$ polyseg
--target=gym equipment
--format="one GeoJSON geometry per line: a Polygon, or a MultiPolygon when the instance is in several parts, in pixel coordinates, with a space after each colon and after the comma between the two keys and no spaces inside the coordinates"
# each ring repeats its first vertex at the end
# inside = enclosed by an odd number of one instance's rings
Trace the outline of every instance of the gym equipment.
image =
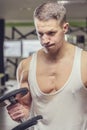
{"type": "MultiPolygon", "coordinates": [[[[16,94],[20,94],[22,98],[24,96],[28,93],[28,89],[26,88],[19,88],[21,89],[17,89],[7,93],[7,94],[2,95],[0,98],[0,106],[3,107],[9,104],[9,105],[13,105],[17,103],[18,101],[15,97],[18,95],[16,94]]],[[[20,124],[11,130],[25,130],[27,128],[33,126],[31,125],[35,125],[39,122],[36,122],[40,119],[42,119],[42,117],[43,116],[40,115],[36,116],[26,121],[25,120],[24,118],[20,120],[21,124],[20,124]]]]}
{"type": "Polygon", "coordinates": [[[8,105],[13,105],[17,103],[18,102],[15,98],[17,94],[19,94],[23,97],[24,96],[28,93],[28,89],[26,88],[19,88],[21,89],[17,89],[10,92],[6,94],[1,96],[0,99],[0,106],[3,106],[1,107],[8,105]]]}
{"type": "MultiPolygon", "coordinates": [[[[0,19],[0,73],[4,73],[3,74],[5,73],[4,64],[4,49],[3,51],[4,42],[5,28],[5,20],[4,19],[0,19]]],[[[1,79],[1,85],[3,85],[4,87],[5,83],[4,75],[1,79]]]]}
{"type": "MultiPolygon", "coordinates": [[[[42,119],[42,117],[43,116],[40,115],[36,116],[26,121],[12,129],[13,130],[25,130],[25,129],[37,124],[39,119],[42,119]]],[[[28,128],[27,130],[29,130],[28,128]]]]}

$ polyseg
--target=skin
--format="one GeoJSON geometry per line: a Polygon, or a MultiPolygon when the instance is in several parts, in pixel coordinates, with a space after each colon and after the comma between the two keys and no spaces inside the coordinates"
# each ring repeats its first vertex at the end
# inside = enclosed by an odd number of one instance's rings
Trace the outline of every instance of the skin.
{"type": "MultiPolygon", "coordinates": [[[[76,47],[69,43],[64,40],[64,36],[68,29],[69,24],[68,23],[64,23],[61,25],[59,24],[61,23],[54,19],[53,19],[46,21],[41,21],[36,18],[35,19],[35,26],[37,31],[38,37],[41,43],[41,44],[44,48],[38,51],[37,56],[37,61],[36,76],[38,85],[40,89],[43,93],[52,93],[61,89],[68,79],[71,73],[74,59],[75,51],[76,47]]],[[[25,117],[26,119],[29,115],[29,111],[31,104],[32,100],[31,95],[29,92],[26,96],[20,99],[20,95],[19,95],[16,97],[19,101],[20,102],[15,105],[7,108],[9,114],[13,120],[18,121],[20,120],[18,119],[25,117]]],[[[17,70],[17,78],[20,87],[26,87],[29,89],[28,77],[29,67],[31,59],[31,57],[28,57],[28,58],[21,61],[17,70]]],[[[82,80],[84,84],[85,88],[87,85],[87,52],[83,51],[82,53],[81,64],[81,70],[82,80]]]]}

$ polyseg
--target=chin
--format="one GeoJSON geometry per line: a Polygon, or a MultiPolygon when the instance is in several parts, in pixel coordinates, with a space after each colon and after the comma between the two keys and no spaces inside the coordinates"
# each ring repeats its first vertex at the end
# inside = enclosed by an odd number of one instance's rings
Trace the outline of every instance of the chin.
{"type": "Polygon", "coordinates": [[[43,50],[47,55],[48,51],[44,46],[43,50]]]}

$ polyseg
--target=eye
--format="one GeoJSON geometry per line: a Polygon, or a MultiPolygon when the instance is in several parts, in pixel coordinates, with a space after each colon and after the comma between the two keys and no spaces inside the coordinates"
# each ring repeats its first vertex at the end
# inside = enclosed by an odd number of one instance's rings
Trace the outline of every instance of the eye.
{"type": "Polygon", "coordinates": [[[49,34],[47,35],[52,36],[53,36],[57,33],[52,31],[47,33],[49,34]]]}
{"type": "Polygon", "coordinates": [[[38,34],[41,38],[43,35],[43,33],[39,32],[38,33],[38,34]]]}

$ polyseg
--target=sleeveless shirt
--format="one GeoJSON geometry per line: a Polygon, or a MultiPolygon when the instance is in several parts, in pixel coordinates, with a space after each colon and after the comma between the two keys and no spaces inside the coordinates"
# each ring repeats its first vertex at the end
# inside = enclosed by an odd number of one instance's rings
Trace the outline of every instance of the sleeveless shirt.
{"type": "Polygon", "coordinates": [[[76,47],[73,65],[71,73],[68,79],[64,85],[63,84],[62,88],[57,91],[53,93],[47,94],[42,92],[40,89],[36,79],[36,73],[37,57],[37,53],[34,53],[32,57],[32,59],[30,63],[29,74],[29,78],[28,78],[30,86],[30,90],[32,98],[32,103],[30,113],[30,117],[41,115],[43,116],[43,119],[39,120],[37,124],[30,128],[29,130],[87,130],[87,91],[82,81],[81,76],[81,55],[82,49],[76,47]]]}

